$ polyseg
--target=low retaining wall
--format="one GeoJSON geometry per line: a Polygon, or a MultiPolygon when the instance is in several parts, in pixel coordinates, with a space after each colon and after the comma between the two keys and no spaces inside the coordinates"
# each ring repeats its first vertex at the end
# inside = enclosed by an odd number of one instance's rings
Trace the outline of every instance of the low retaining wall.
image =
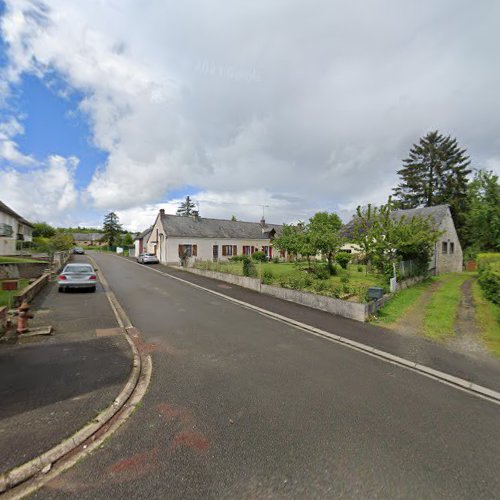
{"type": "Polygon", "coordinates": [[[37,278],[43,274],[50,265],[47,263],[43,262],[41,263],[13,263],[9,264],[3,263],[0,264],[0,279],[30,279],[37,278]]]}
{"type": "Polygon", "coordinates": [[[47,285],[50,279],[50,273],[44,274],[30,285],[14,296],[14,307],[17,307],[25,300],[30,303],[36,295],[47,285]]]}
{"type": "Polygon", "coordinates": [[[306,292],[262,284],[259,279],[240,276],[230,274],[211,271],[207,271],[193,268],[180,268],[191,273],[226,282],[285,300],[359,321],[365,321],[368,317],[368,304],[356,303],[306,292]]]}

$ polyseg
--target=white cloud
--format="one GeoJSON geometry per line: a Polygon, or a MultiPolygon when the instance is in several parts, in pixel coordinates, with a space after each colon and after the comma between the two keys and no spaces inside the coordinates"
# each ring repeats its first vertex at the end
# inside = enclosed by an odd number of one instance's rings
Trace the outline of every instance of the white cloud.
{"type": "MultiPolygon", "coordinates": [[[[63,0],[8,0],[1,30],[8,47],[9,65],[0,84],[15,83],[22,72],[45,74],[54,70],[85,95],[79,109],[89,116],[94,144],[109,154],[106,164],[94,174],[82,198],[99,209],[119,209],[130,224],[150,224],[134,212],[155,208],[168,191],[190,185],[203,192],[202,215],[228,216],[234,212],[254,221],[260,216],[259,204],[272,204],[280,221],[307,217],[311,209],[348,210],[360,203],[383,201],[396,183],[396,172],[412,143],[430,129],[437,128],[456,137],[472,156],[477,166],[494,165],[499,155],[500,106],[497,96],[500,80],[498,60],[500,3],[473,4],[464,0],[423,1],[415,5],[387,0],[378,0],[359,7],[356,3],[318,0],[313,5],[295,0],[273,0],[263,3],[209,1],[195,2],[154,1],[141,4],[131,0],[68,2],[63,0]]],[[[8,137],[0,152],[14,160],[18,150],[8,137]]]]}
{"type": "Polygon", "coordinates": [[[74,157],[65,158],[55,155],[49,157],[46,164],[30,170],[19,171],[12,168],[0,168],[0,199],[27,219],[33,221],[46,221],[50,223],[60,222],[68,219],[70,215],[70,210],[74,208],[78,199],[78,194],[74,184],[74,173],[78,163],[78,159],[74,157]]]}
{"type": "Polygon", "coordinates": [[[17,143],[13,139],[15,136],[24,134],[24,129],[20,122],[15,117],[11,117],[6,121],[0,123],[0,161],[4,160],[9,163],[21,166],[27,166],[35,164],[35,160],[32,156],[23,154],[19,151],[17,143]]]}

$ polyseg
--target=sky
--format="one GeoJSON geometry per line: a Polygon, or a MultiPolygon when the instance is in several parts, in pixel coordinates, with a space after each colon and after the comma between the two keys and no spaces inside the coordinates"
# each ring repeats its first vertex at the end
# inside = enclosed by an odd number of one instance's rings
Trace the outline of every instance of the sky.
{"type": "Polygon", "coordinates": [[[127,230],[141,230],[152,224],[160,207],[173,214],[182,198],[189,194],[198,204],[201,216],[256,221],[264,215],[272,223],[304,221],[319,210],[335,211],[347,220],[357,205],[384,202],[398,182],[397,173],[412,144],[432,129],[454,137],[470,154],[474,167],[500,172],[500,29],[500,1],[424,0],[419,2],[311,0],[201,1],[135,0],[0,0],[0,199],[28,219],[59,225],[100,226],[105,213],[114,210],[127,230]]]}

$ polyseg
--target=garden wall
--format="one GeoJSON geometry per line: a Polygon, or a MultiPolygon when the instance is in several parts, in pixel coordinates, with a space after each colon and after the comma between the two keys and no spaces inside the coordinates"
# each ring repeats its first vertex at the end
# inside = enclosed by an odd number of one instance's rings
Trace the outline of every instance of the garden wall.
{"type": "Polygon", "coordinates": [[[47,268],[49,263],[19,263],[5,264],[1,263],[0,266],[0,280],[5,279],[30,279],[37,278],[42,275],[47,268]]]}
{"type": "Polygon", "coordinates": [[[359,321],[365,321],[368,317],[368,304],[356,303],[306,292],[262,284],[259,279],[240,276],[230,274],[211,271],[207,271],[193,268],[180,268],[191,273],[222,281],[246,288],[282,299],[352,319],[359,321]]]}
{"type": "Polygon", "coordinates": [[[50,273],[45,273],[30,285],[14,296],[14,307],[17,307],[25,300],[30,303],[36,295],[47,285],[50,279],[50,273]]]}

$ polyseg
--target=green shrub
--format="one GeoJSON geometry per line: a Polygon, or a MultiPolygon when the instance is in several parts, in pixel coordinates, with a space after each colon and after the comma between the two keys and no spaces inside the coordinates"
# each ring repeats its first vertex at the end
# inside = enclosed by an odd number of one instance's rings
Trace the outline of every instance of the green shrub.
{"type": "Polygon", "coordinates": [[[333,265],[330,269],[330,275],[335,276],[338,274],[338,269],[336,265],[333,265]]]}
{"type": "Polygon", "coordinates": [[[363,272],[363,267],[362,265],[358,265],[357,267],[357,271],[359,272],[363,272]]]}
{"type": "Polygon", "coordinates": [[[257,272],[254,264],[250,258],[246,256],[245,255],[243,260],[242,258],[243,268],[243,275],[247,277],[255,277],[257,274],[257,272]]]}
{"type": "Polygon", "coordinates": [[[336,262],[340,265],[342,269],[347,269],[347,266],[351,260],[351,254],[346,252],[339,252],[336,256],[335,258],[336,262]]]}
{"type": "Polygon", "coordinates": [[[312,287],[313,291],[319,294],[323,293],[323,292],[329,288],[328,282],[324,280],[320,279],[321,280],[315,280],[312,285],[312,287]]]}
{"type": "Polygon", "coordinates": [[[280,263],[279,257],[274,257],[272,260],[272,262],[276,264],[280,263]]]}
{"type": "Polygon", "coordinates": [[[326,266],[318,264],[318,265],[314,266],[312,270],[313,273],[316,278],[320,280],[328,280],[330,275],[326,266]]]}
{"type": "Polygon", "coordinates": [[[485,297],[490,301],[496,304],[500,304],[500,253],[493,253],[487,254],[483,253],[478,255],[478,281],[483,291],[485,297]]]}
{"type": "Polygon", "coordinates": [[[257,251],[252,254],[252,259],[256,261],[265,262],[267,259],[265,253],[260,251],[257,251]]]}
{"type": "Polygon", "coordinates": [[[348,284],[350,282],[350,278],[348,274],[346,273],[340,277],[340,282],[343,284],[348,284]]]}
{"type": "Polygon", "coordinates": [[[237,255],[229,258],[229,261],[236,262],[241,262],[247,257],[244,255],[237,255]]]}
{"type": "Polygon", "coordinates": [[[272,271],[268,269],[265,269],[262,274],[262,276],[261,280],[263,284],[271,285],[273,283],[274,279],[274,275],[272,271]]]}

